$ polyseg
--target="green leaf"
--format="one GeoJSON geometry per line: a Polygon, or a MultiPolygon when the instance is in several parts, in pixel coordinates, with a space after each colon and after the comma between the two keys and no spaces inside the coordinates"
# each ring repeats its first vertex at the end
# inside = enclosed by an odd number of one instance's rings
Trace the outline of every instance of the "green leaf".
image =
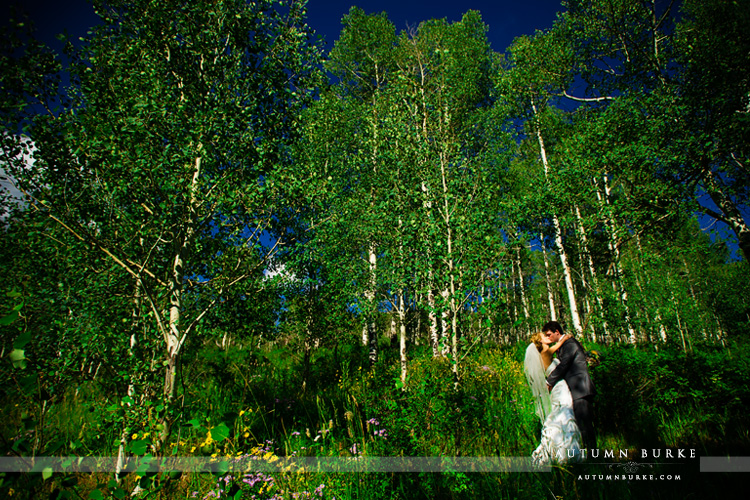
{"type": "Polygon", "coordinates": [[[211,436],[214,441],[218,442],[222,441],[228,437],[230,433],[230,430],[223,422],[211,429],[211,436]]]}
{"type": "Polygon", "coordinates": [[[31,340],[31,331],[26,331],[17,337],[13,345],[14,349],[23,349],[31,340]]]}
{"type": "Polygon", "coordinates": [[[12,363],[15,368],[22,369],[26,369],[27,361],[25,355],[25,351],[21,349],[14,349],[9,355],[12,363]]]}
{"type": "Polygon", "coordinates": [[[89,499],[94,500],[104,500],[104,497],[101,491],[102,490],[97,489],[92,491],[91,492],[88,497],[89,499]]]}
{"type": "Polygon", "coordinates": [[[46,480],[52,477],[53,471],[51,467],[45,467],[42,471],[42,476],[44,480],[46,480]]]}
{"type": "Polygon", "coordinates": [[[16,309],[9,314],[1,318],[0,319],[0,325],[8,325],[15,321],[19,316],[19,313],[16,309]]]}
{"type": "Polygon", "coordinates": [[[150,443],[148,440],[134,440],[129,445],[131,452],[135,455],[144,455],[146,452],[150,443]]]}

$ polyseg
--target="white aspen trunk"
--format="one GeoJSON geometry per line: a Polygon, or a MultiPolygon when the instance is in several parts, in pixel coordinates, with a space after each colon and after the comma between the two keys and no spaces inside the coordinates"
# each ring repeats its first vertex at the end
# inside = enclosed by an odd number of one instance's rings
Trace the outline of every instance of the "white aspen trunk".
{"type": "MultiPolygon", "coordinates": [[[[429,333],[429,338],[432,348],[434,358],[440,357],[444,354],[441,352],[438,328],[438,321],[436,313],[436,302],[434,293],[435,287],[433,270],[430,262],[431,250],[428,244],[427,249],[428,274],[427,291],[428,311],[429,333]]],[[[426,145],[428,142],[428,108],[426,100],[425,89],[427,78],[427,71],[420,56],[420,51],[415,44],[416,53],[419,61],[420,81],[419,88],[421,100],[422,124],[422,139],[426,145]]],[[[421,188],[423,195],[423,200],[422,207],[426,212],[426,216],[428,227],[433,226],[432,202],[427,184],[423,179],[421,182],[421,188]]]]}
{"type": "MultiPolygon", "coordinates": [[[[443,310],[441,311],[440,332],[440,337],[439,341],[440,349],[440,355],[444,357],[449,355],[450,353],[451,344],[449,340],[449,312],[443,305],[443,310]]],[[[445,303],[447,303],[449,292],[447,289],[442,291],[440,295],[445,303]]]]}
{"type": "MultiPolygon", "coordinates": [[[[512,300],[513,308],[513,315],[512,319],[514,324],[518,319],[518,301],[516,297],[517,295],[516,288],[517,290],[516,282],[515,261],[511,258],[511,284],[510,288],[512,291],[513,296],[512,300]]],[[[515,333],[516,328],[514,325],[513,329],[515,333]]]]}
{"type": "Polygon", "coordinates": [[[664,324],[663,318],[660,312],[660,311],[657,310],[657,319],[659,327],[659,332],[662,342],[666,343],[667,341],[667,330],[664,324]]]}
{"type": "Polygon", "coordinates": [[[708,340],[708,335],[707,331],[705,327],[708,321],[706,320],[705,315],[701,313],[698,307],[698,300],[691,281],[689,269],[686,261],[684,257],[682,257],[684,267],[688,284],[688,288],[692,299],[692,303],[701,322],[701,334],[704,340],[708,340]]]}
{"type": "MultiPolygon", "coordinates": [[[[610,230],[610,244],[615,256],[615,270],[621,297],[625,311],[625,316],[629,334],[629,343],[635,344],[637,339],[636,333],[632,321],[632,316],[630,311],[629,300],[627,289],[623,280],[622,261],[617,240],[617,227],[608,210],[607,212],[607,219],[610,230]]],[[[607,173],[603,177],[606,204],[609,205],[611,190],[608,180],[607,173]]]]}
{"type": "Polygon", "coordinates": [[[609,204],[610,189],[608,181],[606,172],[603,176],[604,188],[604,196],[599,188],[598,183],[595,181],[599,203],[604,214],[605,224],[608,234],[608,246],[614,257],[614,262],[615,280],[618,285],[614,287],[615,291],[619,290],[620,296],[625,312],[625,316],[629,334],[628,343],[635,344],[637,337],[632,322],[628,300],[628,293],[622,278],[621,258],[619,248],[617,241],[617,230],[616,225],[607,208],[609,204]]]}
{"type": "MultiPolygon", "coordinates": [[[[198,183],[201,173],[201,157],[197,156],[195,160],[192,180],[190,188],[190,204],[189,209],[190,215],[185,227],[185,233],[183,241],[175,253],[169,278],[169,292],[170,302],[168,327],[164,333],[166,342],[166,350],[167,358],[166,362],[163,395],[167,404],[173,402],[176,386],[176,375],[181,347],[184,343],[186,336],[181,330],[182,286],[184,274],[184,265],[183,256],[192,241],[197,214],[197,195],[198,183]]],[[[162,421],[163,427],[157,446],[158,450],[165,445],[170,431],[170,421],[165,417],[162,421]]],[[[202,149],[199,144],[198,150],[202,149]]]]}
{"type": "Polygon", "coordinates": [[[443,356],[439,346],[440,340],[436,310],[436,302],[433,287],[434,282],[432,269],[428,269],[428,289],[427,293],[429,330],[430,342],[433,352],[433,357],[437,358],[443,356]]]}
{"type": "Polygon", "coordinates": [[[167,361],[164,385],[164,396],[167,401],[171,401],[174,393],[175,373],[177,361],[178,350],[180,342],[180,321],[183,259],[179,252],[174,258],[170,280],[170,297],[169,320],[169,329],[167,335],[167,361]]]}
{"type": "MultiPolygon", "coordinates": [[[[369,346],[369,362],[371,367],[377,363],[378,355],[378,340],[376,332],[375,315],[376,306],[375,303],[377,279],[376,273],[377,269],[377,253],[374,241],[370,241],[368,251],[369,275],[369,289],[365,291],[365,297],[368,302],[368,312],[366,320],[367,338],[369,346]]],[[[372,171],[373,176],[377,176],[379,156],[379,120],[377,104],[378,93],[381,83],[378,61],[375,61],[375,93],[373,93],[371,106],[372,114],[372,119],[371,123],[372,131],[371,155],[372,171]]],[[[370,195],[370,206],[373,207],[375,200],[375,194],[371,188],[370,195]]]]}
{"type": "Polygon", "coordinates": [[[564,274],[568,298],[571,317],[575,331],[579,334],[582,332],[582,327],[575,296],[575,291],[573,283],[572,274],[568,261],[566,252],[563,245],[559,220],[556,214],[553,214],[553,222],[556,235],[555,240],[564,274]]]}
{"type": "Polygon", "coordinates": [[[374,243],[370,243],[368,260],[369,264],[369,289],[365,292],[365,296],[369,304],[370,311],[367,315],[366,322],[367,335],[369,347],[369,358],[370,366],[374,366],[377,362],[378,356],[378,350],[376,329],[375,320],[374,302],[376,294],[376,285],[377,255],[374,243]]]}
{"type": "Polygon", "coordinates": [[[683,329],[681,318],[679,312],[679,310],[674,292],[671,286],[671,279],[670,282],[670,288],[672,300],[675,310],[675,312],[678,324],[678,330],[680,333],[682,343],[684,352],[688,352],[688,346],[687,348],[685,333],[683,329]]]}
{"type": "Polygon", "coordinates": [[[389,336],[391,344],[393,343],[397,336],[397,334],[396,315],[401,313],[397,310],[395,315],[393,313],[389,316],[391,316],[390,329],[389,336]]]}
{"type": "MultiPolygon", "coordinates": [[[[657,310],[656,316],[658,328],[655,328],[648,314],[646,314],[645,322],[646,322],[650,330],[659,329],[659,339],[663,338],[662,328],[666,331],[660,315],[658,306],[652,299],[650,302],[645,294],[642,282],[648,282],[648,277],[642,272],[638,272],[644,270],[644,265],[642,259],[644,252],[640,236],[636,231],[635,238],[638,249],[637,259],[638,263],[634,272],[635,280],[640,296],[644,302],[649,302],[654,305],[655,310],[657,310]]],[[[646,331],[641,325],[640,332],[641,338],[646,340],[646,331]]],[[[636,317],[639,317],[637,309],[636,311],[636,317]]]]}
{"type": "Polygon", "coordinates": [[[406,320],[404,296],[404,291],[401,289],[399,300],[399,307],[398,311],[399,319],[399,349],[401,373],[402,391],[406,390],[407,365],[406,350],[406,320]]]}
{"type": "Polygon", "coordinates": [[[717,331],[716,336],[722,345],[722,347],[726,348],[726,345],[724,340],[725,334],[725,332],[722,327],[718,317],[715,313],[711,313],[714,319],[717,326],[717,331]]]}
{"type": "Polygon", "coordinates": [[[525,292],[524,281],[522,269],[521,264],[521,260],[520,247],[516,246],[516,254],[517,266],[520,290],[521,300],[524,314],[526,329],[526,334],[529,335],[530,333],[530,324],[529,320],[530,318],[529,307],[525,292]]]}
{"type": "MultiPolygon", "coordinates": [[[[456,286],[455,279],[455,263],[453,251],[453,232],[449,196],[447,173],[446,167],[447,165],[446,153],[443,149],[440,154],[440,167],[443,195],[443,217],[446,227],[447,260],[449,277],[448,290],[448,303],[450,312],[451,340],[450,348],[453,359],[452,366],[454,377],[454,385],[458,386],[459,376],[458,341],[457,320],[456,286]]],[[[446,103],[443,109],[443,122],[447,131],[450,124],[450,113],[446,103]]]]}
{"type": "Polygon", "coordinates": [[[547,287],[550,317],[553,322],[557,320],[555,304],[554,295],[552,284],[550,279],[550,275],[548,258],[546,250],[546,246],[544,243],[544,236],[540,234],[540,239],[543,255],[545,270],[546,285],[547,287]]]}
{"type": "MultiPolygon", "coordinates": [[[[572,273],[568,262],[567,255],[562,240],[562,234],[560,222],[556,212],[553,212],[553,222],[555,233],[555,241],[564,274],[572,323],[576,333],[580,334],[582,331],[581,321],[576,302],[575,291],[573,284],[572,273]]],[[[537,123],[536,130],[537,137],[539,144],[542,162],[546,179],[549,185],[549,165],[547,157],[546,150],[541,130],[541,126],[537,123]]],[[[536,105],[532,102],[532,107],[535,117],[538,116],[536,105]]]]}
{"type": "MultiPolygon", "coordinates": [[[[438,330],[438,322],[436,312],[436,302],[434,292],[434,275],[431,265],[428,269],[427,295],[428,311],[429,333],[430,341],[432,348],[434,358],[443,356],[439,346],[440,340],[438,330]]],[[[427,186],[423,180],[421,186],[424,197],[423,206],[427,213],[428,226],[432,224],[432,203],[429,197],[429,191],[427,186]]],[[[431,253],[429,246],[427,249],[428,257],[428,264],[430,261],[429,257],[431,253]]]]}
{"type": "MultiPolygon", "coordinates": [[[[604,316],[604,306],[600,287],[592,256],[588,244],[588,240],[579,207],[576,203],[575,210],[578,223],[579,236],[581,240],[588,265],[590,275],[592,280],[593,288],[598,308],[601,315],[602,323],[602,327],[604,331],[605,338],[609,338],[609,333],[608,324],[604,316]]],[[[597,343],[596,331],[592,327],[592,341],[597,343]]]]}
{"type": "Polygon", "coordinates": [[[454,357],[453,369],[455,375],[457,372],[456,352],[453,346],[457,343],[455,338],[456,332],[453,327],[455,319],[455,298],[454,265],[452,247],[452,230],[450,214],[450,206],[448,198],[448,190],[445,153],[441,151],[440,156],[440,166],[443,200],[442,214],[444,223],[446,224],[446,235],[445,233],[447,251],[446,260],[449,278],[448,288],[444,289],[441,294],[448,310],[445,310],[445,305],[442,315],[443,325],[443,331],[444,353],[451,353],[454,357]],[[452,331],[448,332],[449,324],[452,331]],[[451,338],[448,339],[449,334],[451,338]]]}
{"type": "MultiPolygon", "coordinates": [[[[137,344],[137,338],[135,333],[135,329],[140,315],[141,297],[141,280],[136,278],[134,298],[134,307],[131,315],[132,327],[132,332],[130,338],[130,343],[128,351],[128,356],[132,358],[134,355],[134,350],[137,344]]],[[[119,485],[120,482],[120,474],[124,465],[125,449],[127,445],[130,432],[126,417],[123,422],[123,429],[121,434],[114,474],[114,478],[119,485]]],[[[127,391],[128,396],[133,397],[135,393],[135,386],[131,378],[127,391]]],[[[127,407],[131,407],[131,403],[126,403],[127,407]]],[[[141,239],[141,246],[143,243],[143,239],[141,239]]]]}

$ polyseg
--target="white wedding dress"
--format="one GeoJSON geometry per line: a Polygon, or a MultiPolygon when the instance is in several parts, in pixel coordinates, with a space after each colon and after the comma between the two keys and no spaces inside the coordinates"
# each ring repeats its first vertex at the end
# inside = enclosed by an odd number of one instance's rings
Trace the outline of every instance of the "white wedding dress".
{"type": "Polygon", "coordinates": [[[533,463],[539,465],[549,465],[553,463],[562,463],[579,460],[581,456],[581,435],[575,420],[572,397],[567,383],[563,380],[559,381],[549,393],[546,387],[546,378],[556,367],[560,361],[555,358],[546,371],[543,371],[541,357],[534,344],[530,344],[526,354],[525,366],[525,372],[535,398],[537,414],[540,418],[543,424],[540,444],[532,454],[533,463]]]}

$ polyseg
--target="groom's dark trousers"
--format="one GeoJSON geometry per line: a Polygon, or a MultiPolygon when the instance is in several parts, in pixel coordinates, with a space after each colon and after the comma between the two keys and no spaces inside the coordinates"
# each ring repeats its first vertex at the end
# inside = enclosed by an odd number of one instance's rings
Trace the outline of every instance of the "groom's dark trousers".
{"type": "Polygon", "coordinates": [[[592,396],[589,396],[573,400],[573,408],[577,424],[578,424],[584,446],[588,449],[596,449],[596,434],[593,425],[593,407],[592,396]]]}
{"type": "Polygon", "coordinates": [[[552,387],[563,378],[567,383],[571,392],[575,417],[586,449],[596,449],[596,435],[593,425],[593,398],[597,392],[589,374],[585,353],[579,342],[572,338],[565,341],[557,352],[560,362],[547,379],[547,383],[552,387]]]}

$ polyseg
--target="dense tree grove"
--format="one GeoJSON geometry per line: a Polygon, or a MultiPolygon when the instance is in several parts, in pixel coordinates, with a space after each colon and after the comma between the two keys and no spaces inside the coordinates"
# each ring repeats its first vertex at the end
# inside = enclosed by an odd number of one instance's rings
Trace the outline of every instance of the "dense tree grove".
{"type": "MultiPolygon", "coordinates": [[[[89,381],[98,380],[104,425],[117,427],[120,457],[134,450],[132,434],[146,415],[159,427],[153,450],[167,445],[187,416],[178,380],[208,344],[231,356],[272,347],[301,355],[305,391],[315,350],[332,349],[337,360],[353,344],[377,367],[385,345],[398,346],[398,389],[407,390],[414,350],[426,346],[431,357],[449,362],[452,388],[462,385],[467,356],[480,346],[517,344],[550,319],[557,319],[593,349],[624,344],[695,352],[712,345],[728,350],[750,328],[750,34],[750,3],[726,1],[567,0],[552,28],[516,39],[503,55],[492,50],[480,12],[468,10],[460,21],[430,20],[399,32],[385,13],[369,14],[354,6],[342,19],[342,31],[329,53],[321,52],[299,1],[94,1],[101,23],[59,55],[35,40],[28,21],[17,19],[4,29],[0,66],[0,119],[3,129],[0,165],[9,189],[3,189],[0,258],[4,279],[0,303],[4,399],[20,390],[34,406],[35,421],[89,381]]],[[[52,453],[39,433],[13,450],[52,453]]]]}

